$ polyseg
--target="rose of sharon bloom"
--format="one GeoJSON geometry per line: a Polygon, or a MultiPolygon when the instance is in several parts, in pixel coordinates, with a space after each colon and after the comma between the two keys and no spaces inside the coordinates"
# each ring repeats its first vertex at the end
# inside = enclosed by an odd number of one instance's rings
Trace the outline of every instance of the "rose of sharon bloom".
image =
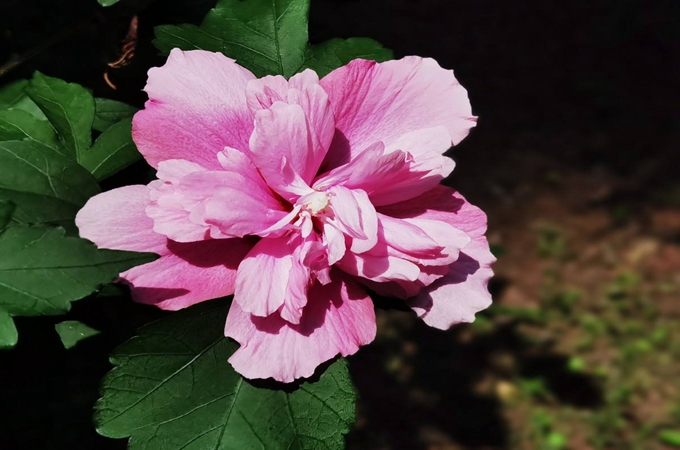
{"type": "Polygon", "coordinates": [[[210,299],[235,294],[226,322],[225,334],[242,344],[229,360],[235,369],[247,378],[272,378],[285,382],[312,375],[317,366],[339,354],[347,356],[374,339],[376,330],[374,307],[366,289],[404,299],[427,324],[441,329],[474,319],[474,314],[491,304],[487,286],[494,260],[485,238],[486,216],[455,191],[438,183],[453,171],[454,162],[441,154],[463,139],[475,123],[465,89],[433,60],[413,57],[381,63],[358,59],[320,79],[309,69],[287,80],[279,75],[258,78],[232,60],[218,53],[174,50],[163,67],[151,69],[146,90],[150,99],[133,120],[133,138],[142,155],[157,171],[158,181],[108,191],[91,198],[75,219],[82,235],[102,248],[158,253],[159,259],[120,274],[137,301],[173,311],[210,299]]]}

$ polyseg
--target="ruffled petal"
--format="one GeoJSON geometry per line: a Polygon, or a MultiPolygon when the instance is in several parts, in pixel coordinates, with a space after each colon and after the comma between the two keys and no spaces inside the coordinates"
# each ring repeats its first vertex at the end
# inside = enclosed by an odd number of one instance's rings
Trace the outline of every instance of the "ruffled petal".
{"type": "Polygon", "coordinates": [[[298,325],[289,324],[277,314],[266,317],[257,317],[244,312],[236,302],[231,305],[225,328],[225,334],[242,344],[229,360],[237,372],[248,378],[270,378],[283,382],[290,382],[298,378],[310,377],[318,366],[338,354],[345,356],[355,353],[361,345],[366,345],[375,339],[376,327],[374,308],[371,300],[364,290],[337,272],[332,272],[332,282],[326,285],[316,284],[310,289],[309,296],[310,300],[298,325]]]}
{"type": "Polygon", "coordinates": [[[282,160],[286,161],[290,169],[306,184],[311,183],[327,151],[335,131],[333,113],[329,103],[328,96],[319,84],[317,75],[310,69],[291,78],[290,82],[279,76],[270,76],[251,81],[248,86],[248,103],[255,116],[255,130],[250,142],[253,161],[273,188],[288,198],[285,181],[281,179],[282,160]]]}
{"type": "Polygon", "coordinates": [[[253,129],[253,116],[246,103],[246,88],[248,82],[256,77],[222,54],[198,50],[184,52],[173,48],[164,66],[151,69],[145,90],[150,97],[144,109],[134,116],[132,134],[137,147],[150,165],[157,168],[159,162],[169,159],[185,159],[201,165],[208,169],[216,170],[220,168],[216,155],[226,146],[244,150],[248,150],[248,141],[253,129]]]}
{"type": "Polygon", "coordinates": [[[147,186],[139,185],[132,185],[123,187],[102,193],[90,198],[86,204],[78,213],[75,220],[81,236],[93,242],[100,248],[129,251],[148,252],[163,254],[166,249],[166,237],[153,231],[153,221],[146,215],[145,210],[150,201],[150,191],[147,186]]]}
{"type": "MultiPolygon", "coordinates": [[[[443,69],[433,59],[411,56],[402,59],[380,63],[358,59],[332,72],[321,80],[321,85],[328,94],[334,110],[337,131],[323,167],[331,169],[354,159],[356,154],[376,142],[382,141],[389,150],[403,136],[415,131],[444,126],[450,135],[450,144],[454,145],[461,141],[475,124],[466,90],[458,83],[452,71],[443,69]]],[[[415,155],[423,145],[414,140],[407,141],[415,147],[405,146],[407,142],[402,140],[400,149],[415,155]]]]}
{"type": "Polygon", "coordinates": [[[192,222],[216,228],[221,236],[236,237],[242,237],[246,235],[254,235],[273,226],[286,217],[288,213],[267,187],[237,173],[225,171],[209,171],[192,173],[181,179],[177,192],[181,198],[184,205],[190,211],[190,218],[192,222]]]}
{"type": "MultiPolygon", "coordinates": [[[[335,185],[341,185],[349,189],[360,189],[366,192],[374,206],[387,205],[411,199],[418,196],[434,187],[454,170],[455,164],[450,158],[442,156],[440,152],[421,149],[417,156],[398,150],[388,151],[382,142],[377,142],[359,154],[348,163],[334,169],[318,178],[312,186],[316,189],[322,189],[335,185]]],[[[445,128],[439,127],[431,130],[427,137],[434,138],[446,144],[442,151],[449,148],[450,138],[445,128]]],[[[408,135],[419,135],[418,131],[408,135]]]]}
{"type": "Polygon", "coordinates": [[[135,267],[121,274],[123,281],[130,286],[133,299],[138,302],[155,305],[166,310],[179,310],[200,302],[233,294],[235,285],[237,266],[253,245],[242,239],[222,239],[188,243],[168,242],[167,249],[158,260],[151,263],[135,267]]]}
{"type": "Polygon", "coordinates": [[[206,169],[197,164],[184,160],[166,160],[159,163],[157,174],[159,179],[148,184],[151,191],[151,201],[146,208],[146,213],[153,221],[153,227],[154,231],[178,242],[193,242],[208,239],[210,234],[209,225],[192,221],[190,216],[191,210],[196,204],[188,205],[183,195],[178,191],[180,180],[189,174],[206,171],[206,169]]]}
{"type": "Polygon", "coordinates": [[[334,186],[328,191],[331,195],[331,203],[335,217],[333,225],[351,238],[350,250],[355,253],[362,253],[369,250],[375,246],[377,242],[378,222],[376,211],[373,205],[370,201],[365,191],[358,189],[350,190],[342,186],[334,186]]]}
{"type": "Polygon", "coordinates": [[[495,260],[484,234],[486,230],[486,215],[478,208],[470,204],[459,194],[448,187],[440,186],[419,197],[408,202],[381,208],[381,212],[393,217],[425,219],[446,222],[468,234],[472,240],[461,252],[456,262],[450,265],[446,275],[421,290],[418,295],[409,300],[409,304],[428,325],[441,329],[446,329],[457,323],[474,321],[474,314],[488,307],[492,300],[491,295],[488,290],[488,283],[493,274],[491,267],[495,260]]]}

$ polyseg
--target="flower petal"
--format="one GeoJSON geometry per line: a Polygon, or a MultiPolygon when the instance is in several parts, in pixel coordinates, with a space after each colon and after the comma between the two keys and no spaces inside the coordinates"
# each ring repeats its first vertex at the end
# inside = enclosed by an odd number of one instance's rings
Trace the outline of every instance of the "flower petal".
{"type": "Polygon", "coordinates": [[[235,237],[242,237],[246,235],[254,235],[276,224],[288,214],[266,185],[256,183],[236,172],[221,171],[194,172],[181,179],[177,192],[181,197],[185,207],[191,211],[190,218],[194,223],[210,225],[218,229],[222,236],[235,237]]]}
{"type": "Polygon", "coordinates": [[[338,354],[345,356],[355,353],[361,345],[366,345],[375,339],[376,327],[374,307],[366,292],[335,270],[332,274],[332,282],[326,285],[316,284],[309,291],[310,302],[305,308],[300,325],[290,325],[276,314],[266,317],[257,317],[244,312],[236,302],[231,305],[225,328],[225,335],[238,341],[242,346],[228,359],[237,372],[248,378],[270,378],[283,382],[290,382],[298,378],[311,377],[317,366],[338,354]]]}
{"type": "Polygon", "coordinates": [[[145,210],[150,201],[150,192],[147,186],[137,185],[123,187],[102,193],[90,198],[86,204],[78,213],[75,220],[81,236],[95,243],[98,247],[107,249],[155,253],[162,254],[166,251],[166,237],[153,232],[153,221],[146,215],[145,210]]]}
{"type": "Polygon", "coordinates": [[[135,115],[133,121],[133,138],[138,148],[149,164],[157,168],[159,162],[169,159],[185,159],[199,164],[208,169],[216,170],[220,168],[216,155],[226,146],[247,150],[249,138],[253,129],[253,116],[247,106],[245,93],[248,81],[256,77],[222,54],[198,50],[186,52],[173,48],[164,66],[151,69],[145,90],[150,97],[144,109],[135,115]]]}
{"type": "Polygon", "coordinates": [[[440,186],[419,197],[408,202],[381,208],[381,212],[393,217],[426,219],[444,221],[467,233],[472,240],[461,252],[457,261],[450,266],[447,274],[429,286],[421,290],[420,294],[409,301],[412,308],[428,325],[445,330],[456,323],[473,321],[475,313],[491,305],[491,296],[488,290],[488,283],[493,274],[491,266],[495,261],[484,234],[486,230],[486,215],[478,208],[470,204],[459,194],[448,187],[440,186]]]}
{"type": "Polygon", "coordinates": [[[251,81],[248,86],[248,103],[255,116],[255,131],[250,141],[253,160],[274,189],[279,190],[282,184],[280,171],[283,165],[281,161],[285,158],[293,172],[299,175],[301,180],[308,184],[313,180],[325,156],[335,131],[333,114],[327,94],[319,84],[317,75],[310,69],[291,78],[290,83],[280,76],[271,76],[251,81]]]}
{"type": "Polygon", "coordinates": [[[374,247],[377,242],[378,222],[377,215],[374,207],[370,201],[365,191],[358,189],[350,190],[342,186],[334,186],[328,191],[331,195],[331,203],[335,216],[334,225],[344,233],[352,238],[350,249],[355,253],[361,253],[369,250],[374,247]]]}
{"type": "MultiPolygon", "coordinates": [[[[333,185],[342,185],[350,189],[361,189],[366,191],[373,204],[379,206],[400,202],[416,197],[432,188],[449,175],[455,166],[453,160],[443,156],[437,151],[426,151],[421,149],[416,157],[409,153],[399,150],[388,151],[382,142],[377,142],[359,154],[347,164],[337,167],[316,180],[313,185],[315,189],[323,189],[333,185]]],[[[438,136],[439,140],[447,143],[443,151],[449,148],[448,144],[450,140],[448,133],[444,127],[439,127],[431,130],[429,137],[438,136]]],[[[410,135],[420,134],[416,132],[410,135]]]]}
{"type": "Polygon", "coordinates": [[[159,179],[148,184],[151,191],[151,201],[146,208],[146,213],[153,221],[153,227],[154,231],[178,242],[192,242],[208,239],[210,230],[207,225],[193,222],[190,217],[191,208],[187,207],[185,199],[177,190],[181,179],[189,174],[197,172],[206,172],[205,168],[186,160],[166,160],[159,163],[157,174],[159,179]]]}
{"type": "MultiPolygon", "coordinates": [[[[398,60],[379,63],[358,59],[332,72],[321,80],[321,85],[328,94],[334,110],[337,131],[323,167],[331,169],[354,159],[356,154],[376,142],[382,141],[388,149],[401,137],[415,131],[441,126],[445,127],[450,136],[450,143],[454,145],[461,141],[475,124],[466,90],[459,84],[451,71],[443,69],[432,59],[411,56],[398,60]]],[[[414,147],[407,147],[403,140],[401,150],[415,154],[422,145],[415,141],[409,140],[414,147]]]]}
{"type": "Polygon", "coordinates": [[[187,243],[168,242],[167,251],[157,260],[148,264],[135,267],[121,274],[121,278],[130,286],[133,299],[139,303],[152,304],[167,310],[178,310],[200,302],[233,294],[235,283],[237,266],[253,245],[242,239],[221,239],[187,243]]]}

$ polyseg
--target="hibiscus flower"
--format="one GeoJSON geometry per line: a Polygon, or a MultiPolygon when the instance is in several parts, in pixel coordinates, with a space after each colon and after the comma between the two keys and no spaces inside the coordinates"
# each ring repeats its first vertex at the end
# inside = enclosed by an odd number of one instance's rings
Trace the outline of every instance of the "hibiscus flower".
{"type": "Polygon", "coordinates": [[[374,339],[376,332],[374,307],[366,289],[404,300],[429,325],[442,329],[473,320],[475,313],[491,304],[487,286],[494,260],[484,236],[487,216],[452,189],[438,184],[454,169],[454,162],[442,154],[463,139],[475,123],[465,89],[432,59],[413,57],[381,63],[357,59],[321,79],[310,69],[286,79],[278,75],[258,78],[232,60],[218,53],[174,50],[163,67],[150,69],[146,90],[150,99],[133,120],[133,139],[147,162],[157,170],[158,181],[108,191],[91,198],[75,219],[81,235],[103,248],[158,253],[159,259],[120,274],[136,301],[175,311],[209,299],[235,294],[225,325],[225,334],[242,344],[229,360],[236,370],[247,378],[272,378],[285,382],[312,375],[317,366],[339,354],[347,356],[374,339]]]}

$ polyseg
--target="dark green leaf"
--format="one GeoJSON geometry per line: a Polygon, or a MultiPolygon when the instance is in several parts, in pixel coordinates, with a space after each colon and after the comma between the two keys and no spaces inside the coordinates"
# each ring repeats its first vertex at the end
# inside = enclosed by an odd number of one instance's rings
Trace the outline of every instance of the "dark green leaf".
{"type": "Polygon", "coordinates": [[[0,349],[5,349],[14,347],[18,341],[18,333],[12,318],[8,312],[0,308],[0,349]]]}
{"type": "Polygon", "coordinates": [[[108,7],[118,3],[119,0],[98,0],[98,2],[101,6],[106,7],[108,7]]]}
{"type": "Polygon", "coordinates": [[[121,121],[107,129],[97,140],[92,147],[92,148],[83,154],[80,163],[94,175],[97,180],[102,180],[116,173],[142,158],[135,145],[132,139],[131,131],[132,119],[128,118],[121,121]]]}
{"type": "Polygon", "coordinates": [[[393,52],[386,48],[376,41],[368,38],[350,38],[345,40],[341,39],[332,39],[320,44],[315,45],[308,49],[303,67],[314,69],[321,78],[333,70],[346,64],[354,59],[361,58],[380,62],[389,60],[393,58],[393,52]]]}
{"type": "Polygon", "coordinates": [[[91,147],[91,132],[94,116],[95,106],[93,96],[82,86],[46,76],[37,71],[26,90],[31,98],[42,110],[56,130],[68,151],[79,161],[82,154],[91,147]]]}
{"type": "Polygon", "coordinates": [[[56,148],[59,145],[56,133],[48,121],[39,119],[25,111],[17,109],[10,109],[12,110],[0,111],[0,141],[13,140],[33,140],[48,146],[56,148]]]}
{"type": "Polygon", "coordinates": [[[61,314],[69,310],[71,302],[81,299],[95,291],[101,285],[110,282],[117,278],[118,274],[134,266],[152,261],[156,255],[106,250],[99,250],[91,243],[82,239],[65,236],[63,229],[19,226],[9,226],[0,235],[0,308],[12,315],[32,316],[61,314]]]}
{"type": "Polygon", "coordinates": [[[10,222],[15,208],[14,204],[8,201],[0,200],[0,231],[4,229],[10,222]]]}
{"type": "Polygon", "coordinates": [[[298,72],[304,61],[308,38],[307,29],[307,22],[309,10],[309,0],[220,0],[214,9],[209,12],[200,27],[187,24],[177,26],[171,25],[157,27],[154,45],[165,54],[176,47],[186,50],[200,49],[221,52],[237,61],[258,76],[273,74],[281,74],[288,77],[298,72]]]}
{"type": "Polygon", "coordinates": [[[0,110],[17,109],[25,111],[42,120],[47,120],[47,118],[37,105],[29,98],[25,91],[25,90],[28,85],[28,80],[19,80],[0,88],[0,110]]]}
{"type": "Polygon", "coordinates": [[[103,132],[111,126],[119,122],[124,119],[132,117],[138,110],[136,107],[120,102],[114,100],[99,98],[95,98],[95,114],[93,124],[93,129],[100,132],[103,132]]]}
{"type": "Polygon", "coordinates": [[[0,200],[12,201],[18,207],[13,217],[14,221],[27,224],[59,223],[68,223],[72,221],[79,208],[92,196],[99,192],[99,187],[91,174],[69,157],[58,153],[55,149],[30,141],[0,141],[0,200]]]}
{"type": "Polygon", "coordinates": [[[233,370],[227,360],[237,347],[235,343],[223,337],[223,329],[228,307],[222,299],[201,304],[144,327],[139,334],[114,352],[110,361],[116,366],[104,379],[102,396],[96,407],[95,420],[99,434],[115,438],[131,437],[128,448],[132,450],[199,449],[232,450],[255,449],[344,449],[343,435],[355,419],[355,394],[344,359],[331,365],[318,381],[306,382],[290,392],[257,387],[245,380],[233,370]]]}
{"type": "Polygon", "coordinates": [[[65,321],[55,325],[55,329],[59,336],[62,343],[67,350],[73,347],[81,341],[90,337],[100,334],[101,332],[77,321],[65,321]]]}

